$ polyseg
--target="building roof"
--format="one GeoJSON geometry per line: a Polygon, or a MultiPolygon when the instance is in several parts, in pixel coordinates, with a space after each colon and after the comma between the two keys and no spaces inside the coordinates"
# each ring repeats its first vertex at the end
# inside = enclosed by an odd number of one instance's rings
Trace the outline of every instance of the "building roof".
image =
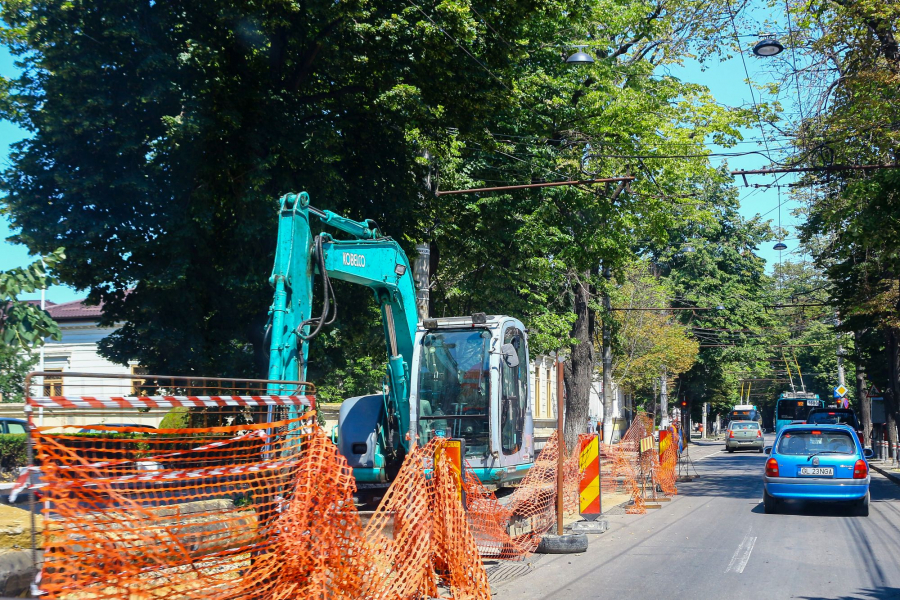
{"type": "MultiPolygon", "coordinates": [[[[26,304],[34,305],[39,307],[41,303],[40,299],[32,299],[30,300],[25,300],[26,304]]],[[[55,306],[55,303],[49,300],[45,300],[45,307],[49,309],[49,307],[55,306]]]]}
{"type": "Polygon", "coordinates": [[[99,320],[102,314],[102,303],[98,305],[86,305],[83,299],[69,302],[58,304],[47,303],[47,312],[56,322],[92,320],[99,320]]]}

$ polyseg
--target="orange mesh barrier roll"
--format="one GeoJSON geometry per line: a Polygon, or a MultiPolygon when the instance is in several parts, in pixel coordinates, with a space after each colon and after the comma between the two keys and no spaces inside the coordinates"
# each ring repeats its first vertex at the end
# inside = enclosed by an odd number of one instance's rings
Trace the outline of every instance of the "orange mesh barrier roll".
{"type": "MultiPolygon", "coordinates": [[[[166,386],[147,377],[140,382],[146,396],[94,392],[90,395],[29,399],[30,406],[51,407],[73,425],[33,427],[31,440],[35,457],[32,486],[42,497],[44,565],[39,587],[49,598],[146,600],[164,598],[289,600],[310,598],[375,599],[461,598],[486,600],[491,596],[482,556],[517,559],[535,550],[542,534],[555,526],[557,443],[553,436],[516,490],[501,502],[466,468],[463,479],[467,512],[460,501],[456,475],[448,460],[435,459],[437,449],[447,442],[440,438],[412,449],[372,518],[364,525],[354,504],[355,485],[350,467],[316,422],[313,397],[307,391],[269,396],[247,384],[223,384],[213,391],[184,381],[166,386]]],[[[565,512],[578,513],[578,443],[565,462],[565,512]]],[[[621,451],[622,470],[632,468],[621,451]]]]}

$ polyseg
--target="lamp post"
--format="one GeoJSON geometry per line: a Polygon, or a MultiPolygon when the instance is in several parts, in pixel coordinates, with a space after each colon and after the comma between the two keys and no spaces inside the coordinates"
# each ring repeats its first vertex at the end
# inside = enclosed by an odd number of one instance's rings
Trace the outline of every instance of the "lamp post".
{"type": "Polygon", "coordinates": [[[774,56],[780,53],[784,50],[784,46],[771,34],[765,34],[763,38],[754,45],[753,50],[753,54],[759,57],[769,57],[774,56]]]}
{"type": "Polygon", "coordinates": [[[565,62],[568,64],[590,64],[595,62],[592,56],[591,56],[582,50],[588,46],[586,45],[575,45],[574,47],[578,49],[576,52],[568,57],[565,62]]]}

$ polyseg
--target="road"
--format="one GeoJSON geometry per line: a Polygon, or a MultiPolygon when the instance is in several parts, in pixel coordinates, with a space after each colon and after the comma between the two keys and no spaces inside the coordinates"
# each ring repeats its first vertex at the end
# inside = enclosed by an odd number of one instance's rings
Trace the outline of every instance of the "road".
{"type": "Polygon", "coordinates": [[[847,511],[835,506],[786,504],[777,515],[764,515],[761,499],[765,455],[757,453],[725,453],[723,443],[711,442],[692,446],[691,453],[699,477],[692,482],[679,484],[677,499],[643,515],[612,515],[609,532],[591,537],[588,552],[578,555],[544,555],[534,562],[529,574],[493,585],[494,598],[563,599],[600,598],[726,598],[730,600],[769,598],[835,599],[877,599],[900,598],[900,487],[873,471],[869,517],[850,516],[847,511]]]}

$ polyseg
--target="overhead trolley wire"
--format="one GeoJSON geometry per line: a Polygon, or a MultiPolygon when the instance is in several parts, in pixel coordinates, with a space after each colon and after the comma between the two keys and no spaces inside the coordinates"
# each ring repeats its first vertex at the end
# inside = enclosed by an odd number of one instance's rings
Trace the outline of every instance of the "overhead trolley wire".
{"type": "Polygon", "coordinates": [[[453,42],[478,64],[499,83],[505,88],[510,91],[513,91],[481,61],[470,52],[455,38],[448,33],[417,5],[410,0],[406,0],[407,4],[414,8],[424,16],[439,30],[449,39],[453,42]]]}
{"type": "Polygon", "coordinates": [[[771,154],[766,137],[766,133],[763,127],[759,108],[756,102],[751,80],[745,58],[743,48],[740,41],[730,0],[728,0],[726,3],[735,38],[747,80],[748,87],[750,91],[752,104],[753,104],[760,130],[763,142],[769,155],[768,158],[772,162],[771,154]]]}

